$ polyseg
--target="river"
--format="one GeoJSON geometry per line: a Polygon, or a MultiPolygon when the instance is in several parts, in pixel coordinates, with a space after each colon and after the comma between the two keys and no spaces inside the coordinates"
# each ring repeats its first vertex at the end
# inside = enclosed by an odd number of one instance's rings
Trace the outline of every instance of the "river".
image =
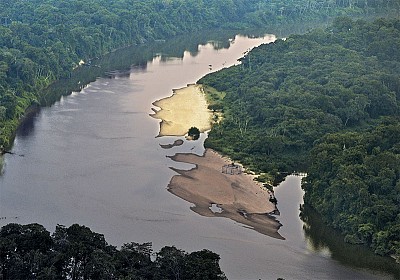
{"type": "Polygon", "coordinates": [[[191,42],[197,47],[178,56],[168,56],[169,42],[162,43],[161,53],[153,51],[151,60],[139,67],[132,67],[125,71],[115,71],[96,79],[80,91],[64,97],[50,107],[44,107],[23,125],[18,132],[12,151],[15,155],[5,155],[5,168],[0,180],[0,226],[11,222],[22,223],[40,223],[53,232],[57,224],[70,225],[74,223],[84,224],[96,232],[103,233],[110,244],[118,246],[131,241],[140,242],[152,242],[155,251],[166,245],[173,245],[187,251],[209,249],[221,255],[221,267],[229,279],[276,279],[280,277],[287,279],[374,279],[391,278],[376,272],[349,266],[333,258],[330,249],[326,247],[315,249],[303,230],[303,223],[299,217],[303,194],[300,187],[301,177],[290,176],[275,190],[281,214],[278,218],[283,225],[279,232],[286,240],[276,240],[227,219],[201,217],[189,209],[191,205],[168,192],[166,188],[172,176],[177,174],[168,167],[187,168],[191,166],[174,162],[165,156],[181,152],[203,153],[204,134],[200,140],[166,150],[159,145],[171,143],[179,137],[158,137],[159,121],[149,116],[154,101],[172,94],[172,90],[195,82],[205,74],[233,64],[249,49],[262,43],[270,43],[276,38],[270,34],[260,38],[237,36],[223,44],[216,42],[201,44],[191,42]]]}

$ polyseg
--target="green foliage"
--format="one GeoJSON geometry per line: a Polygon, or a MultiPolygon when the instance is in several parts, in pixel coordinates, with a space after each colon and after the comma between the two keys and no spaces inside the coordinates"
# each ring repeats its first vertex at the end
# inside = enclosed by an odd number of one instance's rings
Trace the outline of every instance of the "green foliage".
{"type": "Polygon", "coordinates": [[[397,100],[400,93],[399,81],[394,78],[399,72],[400,61],[377,59],[377,54],[381,52],[381,48],[371,49],[376,40],[380,44],[397,46],[400,36],[398,28],[387,28],[391,26],[398,26],[398,20],[379,20],[372,24],[360,20],[352,23],[353,29],[342,31],[340,27],[346,19],[337,19],[333,26],[325,30],[316,30],[304,35],[292,35],[286,41],[281,40],[256,48],[241,59],[242,64],[204,77],[199,82],[226,94],[220,103],[224,111],[224,121],[214,126],[205,144],[237,159],[257,171],[267,172],[275,169],[282,171],[306,170],[310,163],[310,151],[315,141],[327,133],[331,133],[346,129],[356,129],[367,125],[382,116],[397,114],[399,108],[397,100]],[[364,41],[368,29],[384,29],[386,38],[396,38],[382,42],[381,37],[370,36],[367,41],[371,44],[355,44],[350,42],[364,41]]]}
{"type": "MultiPolygon", "coordinates": [[[[380,117],[398,115],[400,57],[399,20],[379,20],[371,24],[364,21],[353,21],[346,18],[338,18],[331,29],[314,31],[303,36],[293,36],[256,49],[241,60],[242,64],[201,80],[224,94],[214,96],[213,110],[224,112],[225,120],[215,125],[206,144],[232,157],[254,170],[278,176],[282,171],[305,170],[315,163],[310,151],[316,141],[328,133],[334,133],[344,130],[359,130],[375,124],[380,117]]],[[[47,103],[45,88],[58,79],[68,77],[81,59],[89,63],[94,58],[124,46],[133,45],[206,29],[257,27],[302,21],[311,21],[338,15],[367,15],[379,12],[399,12],[398,0],[337,1],[301,0],[280,1],[248,0],[169,0],[72,0],[68,1],[46,0],[2,0],[0,6],[0,144],[8,147],[19,121],[29,106],[47,103]]],[[[66,238],[55,239],[61,247],[58,261],[42,269],[38,278],[50,279],[60,274],[64,277],[108,278],[113,268],[108,261],[112,250],[101,237],[87,229],[77,227],[66,230],[61,227],[55,232],[66,238]],[[91,236],[84,244],[76,245],[75,235],[91,236]],[[72,270],[64,271],[65,266],[72,270]]],[[[382,184],[384,191],[392,190],[392,183],[398,175],[390,163],[397,163],[397,158],[379,144],[365,163],[362,151],[349,149],[346,157],[356,163],[351,174],[363,174],[365,167],[376,171],[370,176],[372,190],[382,184]],[[384,168],[379,168],[379,163],[385,163],[384,168]],[[378,181],[386,176],[386,181],[378,181]]],[[[367,209],[374,218],[373,226],[363,220],[356,232],[349,225],[348,241],[369,240],[377,253],[399,252],[398,243],[386,245],[398,231],[397,226],[388,230],[381,225],[394,219],[392,209],[387,215],[382,212],[383,203],[367,209]]],[[[14,266],[8,269],[20,279],[27,279],[52,257],[35,248],[21,258],[18,251],[10,252],[7,258],[14,258],[14,266]]],[[[356,222],[361,220],[357,215],[344,215],[341,211],[341,200],[335,201],[333,207],[338,210],[337,224],[342,226],[341,217],[356,222]]],[[[325,144],[326,151],[321,151],[320,156],[332,161],[340,148],[332,144],[325,144]]],[[[332,162],[323,165],[321,177],[329,177],[337,168],[332,162]]],[[[351,183],[348,189],[357,190],[362,183],[361,179],[351,183]]],[[[315,185],[323,189],[329,186],[325,180],[315,185]]],[[[173,251],[174,258],[180,258],[181,253],[173,251]]],[[[322,212],[332,205],[323,205],[322,212]]],[[[349,197],[355,197],[350,190],[349,197]]],[[[340,181],[335,187],[343,185],[340,181]]]]}
{"type": "MultiPolygon", "coordinates": [[[[303,229],[309,245],[316,251],[323,252],[329,250],[331,258],[338,261],[343,265],[348,266],[368,269],[371,270],[380,271],[386,274],[390,274],[395,279],[400,279],[400,267],[394,260],[387,256],[379,256],[372,251],[366,246],[359,244],[345,244],[343,237],[339,230],[333,228],[325,223],[320,215],[309,205],[306,204],[301,207],[301,214],[300,216],[304,223],[303,229]]],[[[366,235],[370,235],[372,225],[370,224],[365,225],[366,235]]]]}
{"type": "Polygon", "coordinates": [[[341,14],[355,14],[393,11],[397,8],[395,0],[385,1],[385,5],[375,0],[357,1],[317,1],[293,0],[289,1],[237,0],[173,0],[169,1],[161,0],[72,0],[68,1],[48,0],[1,0],[0,6],[0,145],[10,146],[12,134],[20,117],[29,106],[38,102],[47,103],[42,94],[44,89],[57,79],[69,77],[72,70],[76,68],[81,59],[89,63],[91,59],[125,46],[141,44],[159,39],[165,39],[181,34],[219,28],[231,28],[262,27],[267,25],[293,22],[303,20],[307,22],[341,14]]]}
{"type": "Polygon", "coordinates": [[[200,136],[200,130],[196,127],[191,127],[190,129],[189,127],[188,133],[188,137],[189,137],[194,140],[197,140],[200,136]]]}
{"type": "Polygon", "coordinates": [[[226,279],[219,266],[219,256],[211,251],[205,250],[189,253],[179,250],[174,247],[165,247],[155,254],[155,260],[150,259],[153,255],[150,243],[139,244],[134,242],[123,245],[120,250],[108,244],[102,234],[93,232],[87,227],[74,224],[67,228],[58,224],[52,236],[43,226],[36,224],[23,225],[15,224],[9,224],[0,228],[0,279],[163,279],[167,280],[182,279],[198,279],[211,280],[226,279]]]}
{"type": "Polygon", "coordinates": [[[399,83],[400,67],[400,58],[397,54],[400,45],[400,19],[379,19],[373,22],[361,20],[354,21],[347,18],[339,18],[325,30],[315,30],[303,35],[295,35],[254,49],[241,59],[242,64],[204,77],[199,82],[226,94],[221,102],[224,109],[224,120],[213,127],[205,146],[211,147],[241,162],[253,170],[274,175],[303,171],[309,173],[304,184],[305,194],[305,203],[312,205],[333,226],[340,229],[348,242],[368,244],[379,255],[395,254],[399,256],[400,193],[399,173],[400,129],[398,125],[400,89],[399,83]]]}
{"type": "Polygon", "coordinates": [[[305,192],[305,202],[313,207],[319,212],[323,214],[324,219],[344,233],[346,241],[352,243],[362,243],[371,247],[379,255],[398,254],[400,241],[400,207],[400,185],[399,181],[400,175],[400,158],[399,154],[400,140],[400,127],[398,117],[384,121],[372,129],[364,132],[354,133],[339,133],[327,135],[319,141],[312,151],[313,163],[303,184],[305,192]]]}

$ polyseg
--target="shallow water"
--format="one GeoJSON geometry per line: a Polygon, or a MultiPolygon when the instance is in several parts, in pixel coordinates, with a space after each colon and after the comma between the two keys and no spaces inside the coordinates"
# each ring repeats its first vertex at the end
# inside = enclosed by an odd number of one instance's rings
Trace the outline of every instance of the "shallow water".
{"type": "Polygon", "coordinates": [[[135,67],[123,75],[114,74],[112,78],[99,78],[81,91],[63,98],[52,106],[42,109],[29,125],[24,126],[17,135],[13,149],[16,154],[23,154],[24,157],[5,155],[5,171],[0,181],[0,226],[11,222],[42,224],[52,232],[57,224],[70,225],[74,223],[84,224],[96,232],[103,233],[110,244],[119,246],[127,242],[152,242],[155,251],[168,244],[189,251],[207,248],[220,254],[222,268],[230,279],[274,279],[281,277],[288,279],[383,279],[368,272],[346,267],[331,259],[329,251],[314,251],[306,240],[299,217],[299,207],[301,200],[300,177],[289,176],[276,191],[281,215],[279,219],[284,226],[279,231],[287,240],[277,240],[260,234],[227,219],[201,217],[190,210],[190,204],[174,196],[165,189],[174,173],[169,167],[188,168],[192,165],[173,162],[165,156],[181,152],[203,153],[204,134],[199,141],[191,142],[169,149],[163,149],[159,144],[171,144],[180,137],[157,137],[160,122],[149,116],[154,101],[172,94],[172,90],[196,82],[199,78],[212,70],[231,65],[251,47],[274,40],[274,35],[257,39],[238,37],[232,41],[230,49],[217,49],[212,44],[200,45],[196,54],[185,52],[183,58],[162,58],[158,55],[144,67],[135,67]]]}

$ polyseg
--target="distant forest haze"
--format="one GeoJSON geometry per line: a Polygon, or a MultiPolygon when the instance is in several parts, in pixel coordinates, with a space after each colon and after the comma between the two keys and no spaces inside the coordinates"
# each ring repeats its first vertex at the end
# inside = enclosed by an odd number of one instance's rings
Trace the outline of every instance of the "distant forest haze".
{"type": "Polygon", "coordinates": [[[389,1],[376,0],[356,1],[347,0],[339,1],[302,1],[220,0],[184,0],[148,0],[144,1],[132,0],[73,0],[69,1],[43,0],[2,0],[0,6],[0,145],[8,148],[12,143],[12,137],[20,119],[28,107],[43,103],[42,96],[43,89],[59,78],[66,77],[78,66],[81,60],[87,62],[94,58],[121,47],[168,38],[177,35],[201,30],[222,28],[241,29],[252,27],[265,27],[270,25],[301,21],[314,21],[343,14],[362,15],[369,15],[381,12],[394,13],[399,12],[399,4],[397,0],[389,1]]]}
{"type": "MultiPolygon", "coordinates": [[[[123,47],[146,44],[202,30],[265,28],[291,23],[313,22],[335,18],[332,25],[261,46],[245,54],[238,65],[207,75],[199,81],[205,88],[210,99],[210,109],[223,113],[222,121],[214,124],[205,145],[244,164],[247,168],[260,174],[259,180],[272,185],[288,174],[299,171],[308,173],[303,182],[304,202],[318,212],[326,223],[338,229],[346,242],[365,245],[377,254],[400,259],[400,79],[400,2],[396,0],[277,1],[247,0],[1,0],[0,5],[0,154],[11,148],[16,129],[29,108],[46,104],[45,89],[60,79],[68,79],[78,67],[92,66],[90,61],[123,47]],[[383,14],[389,16],[372,21],[347,17],[372,17],[383,14]]],[[[53,236],[39,225],[22,226],[9,225],[2,228],[0,236],[7,248],[16,261],[8,269],[18,269],[18,261],[24,262],[24,253],[32,249],[37,259],[49,261],[60,258],[60,268],[42,272],[52,275],[77,273],[78,277],[95,271],[70,271],[72,256],[86,257],[69,238],[79,235],[91,239],[84,245],[97,250],[92,261],[113,260],[115,266],[121,265],[123,258],[142,258],[146,265],[131,269],[140,274],[147,265],[161,273],[166,258],[179,258],[188,265],[181,268],[186,273],[196,273],[205,268],[194,265],[202,258],[207,260],[203,265],[213,268],[217,279],[225,279],[218,265],[219,257],[211,252],[203,251],[187,254],[173,247],[162,249],[153,262],[149,256],[150,246],[133,243],[123,246],[119,251],[106,243],[102,236],[77,225],[67,228],[59,226],[53,236]],[[30,248],[31,236],[45,242],[36,248],[30,248]],[[64,244],[64,240],[71,241],[69,247],[64,244]]],[[[102,263],[95,263],[100,267],[107,269],[102,263]]],[[[171,269],[171,279],[175,276],[171,269]]]]}

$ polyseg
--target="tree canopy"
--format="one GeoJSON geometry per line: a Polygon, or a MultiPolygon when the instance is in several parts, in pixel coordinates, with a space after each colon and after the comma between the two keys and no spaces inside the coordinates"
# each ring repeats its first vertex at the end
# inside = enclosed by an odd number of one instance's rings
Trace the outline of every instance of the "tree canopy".
{"type": "Polygon", "coordinates": [[[193,138],[191,139],[195,140],[199,139],[200,135],[200,130],[196,127],[191,127],[190,129],[189,127],[188,133],[188,137],[193,138]]]}
{"type": "Polygon", "coordinates": [[[155,279],[172,280],[179,279],[210,280],[227,279],[219,266],[219,256],[211,251],[205,250],[187,253],[172,246],[163,247],[159,252],[154,253],[150,243],[141,244],[133,242],[125,244],[119,249],[108,244],[102,234],[93,232],[90,228],[75,224],[67,227],[58,224],[55,231],[52,235],[42,226],[38,224],[21,225],[17,224],[9,224],[0,228],[0,279],[155,279]]]}
{"type": "Polygon", "coordinates": [[[309,173],[303,184],[305,191],[305,202],[318,210],[328,222],[343,232],[347,242],[367,244],[378,254],[400,256],[399,227],[400,223],[399,154],[399,144],[398,132],[400,89],[400,58],[399,54],[400,44],[400,19],[380,19],[370,22],[343,17],[337,19],[326,30],[318,29],[303,35],[295,35],[254,49],[241,59],[241,64],[204,77],[199,82],[213,89],[211,98],[224,113],[224,120],[214,125],[206,142],[206,146],[213,148],[241,162],[252,170],[272,175],[264,178],[300,171],[309,173]],[[215,90],[224,93],[215,95],[215,90]]]}
{"type": "Polygon", "coordinates": [[[221,28],[232,28],[259,27],[274,24],[279,24],[301,20],[311,21],[341,14],[368,14],[380,11],[396,11],[398,8],[396,0],[330,1],[317,1],[293,0],[289,1],[237,0],[145,0],[71,0],[67,1],[51,0],[2,0],[0,6],[0,145],[9,146],[11,142],[11,135],[15,130],[19,120],[29,106],[43,102],[42,90],[55,80],[68,76],[81,60],[88,62],[92,59],[121,47],[168,38],[181,34],[202,30],[221,28]]]}
{"type": "MultiPolygon", "coordinates": [[[[326,30],[319,29],[303,35],[295,35],[255,49],[241,59],[241,65],[224,70],[199,81],[224,93],[216,95],[214,109],[224,111],[225,120],[213,127],[206,144],[230,156],[256,171],[268,173],[276,178],[280,174],[297,170],[310,172],[305,184],[306,200],[322,213],[335,210],[325,217],[345,233],[348,242],[362,242],[371,246],[379,254],[399,254],[398,213],[399,198],[397,161],[398,142],[387,143],[382,139],[367,141],[380,134],[373,129],[394,127],[388,120],[399,117],[400,24],[398,19],[379,19],[372,23],[340,17],[326,30]],[[339,170],[335,162],[346,162],[347,157],[351,165],[341,164],[340,177],[331,170],[339,170]],[[372,152],[356,145],[353,139],[373,147],[372,152]],[[374,218],[366,219],[355,211],[362,209],[374,218]],[[331,142],[335,138],[349,138],[350,143],[331,142]],[[326,156],[329,163],[318,165],[318,158],[326,156]],[[318,193],[319,200],[308,199],[318,193]]],[[[81,60],[89,64],[91,59],[125,46],[145,43],[203,29],[260,27],[291,22],[310,21],[341,15],[372,15],[378,12],[399,14],[399,0],[292,0],[288,1],[234,0],[2,0],[0,6],[0,146],[10,146],[17,125],[29,106],[43,104],[45,89],[56,80],[70,76],[81,60]]],[[[92,268],[98,266],[108,270],[107,251],[97,251],[88,257],[91,248],[106,247],[101,237],[96,235],[88,249],[65,261],[79,273],[96,273],[92,268]],[[88,268],[84,272],[77,271],[81,268],[88,268]]],[[[44,247],[39,250],[29,250],[29,242],[21,241],[23,252],[31,252],[25,257],[15,254],[16,270],[29,268],[31,272],[42,262],[42,252],[50,241],[44,231],[36,226],[33,232],[42,232],[44,247]]],[[[59,268],[51,267],[44,272],[51,274],[59,268]]],[[[27,278],[23,271],[20,278],[27,278]]]]}

